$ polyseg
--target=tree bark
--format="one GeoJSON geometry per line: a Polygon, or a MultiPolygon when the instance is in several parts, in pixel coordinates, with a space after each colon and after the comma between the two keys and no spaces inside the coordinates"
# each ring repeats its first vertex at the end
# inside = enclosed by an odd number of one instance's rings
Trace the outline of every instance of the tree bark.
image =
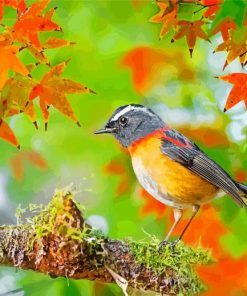
{"type": "MultiPolygon", "coordinates": [[[[188,291],[186,295],[194,295],[202,289],[202,285],[193,272],[192,263],[187,274],[181,274],[176,266],[178,261],[179,264],[181,248],[193,253],[192,256],[198,257],[197,251],[193,251],[184,246],[177,250],[171,250],[171,246],[165,246],[163,250],[159,250],[155,245],[141,243],[125,240],[118,240],[110,239],[97,231],[93,230],[84,220],[80,206],[75,202],[71,193],[57,192],[49,205],[45,208],[41,209],[39,214],[28,220],[28,223],[14,226],[0,226],[0,264],[13,266],[24,269],[31,269],[55,277],[61,276],[76,279],[86,279],[100,281],[106,283],[116,282],[128,296],[126,289],[131,287],[135,289],[155,291],[163,295],[176,295],[180,292],[188,291]],[[164,259],[168,259],[164,253],[165,252],[175,261],[174,266],[164,263],[164,259]]],[[[197,262],[207,263],[208,256],[200,250],[201,259],[197,262]]]]}

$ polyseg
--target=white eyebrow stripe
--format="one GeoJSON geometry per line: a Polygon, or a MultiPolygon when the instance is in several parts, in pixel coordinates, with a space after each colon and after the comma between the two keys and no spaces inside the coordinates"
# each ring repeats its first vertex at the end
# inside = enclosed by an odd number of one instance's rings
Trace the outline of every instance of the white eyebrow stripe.
{"type": "Polygon", "coordinates": [[[142,110],[147,113],[150,113],[148,109],[144,107],[138,107],[131,105],[129,105],[127,106],[119,112],[116,114],[115,115],[111,120],[111,121],[115,121],[117,120],[123,115],[128,112],[132,110],[142,110]]]}

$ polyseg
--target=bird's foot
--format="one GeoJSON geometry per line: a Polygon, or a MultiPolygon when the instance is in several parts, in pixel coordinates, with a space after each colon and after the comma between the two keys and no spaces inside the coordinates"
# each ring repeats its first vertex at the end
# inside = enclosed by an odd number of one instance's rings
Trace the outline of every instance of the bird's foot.
{"type": "Polygon", "coordinates": [[[163,246],[167,246],[168,245],[172,247],[173,249],[175,247],[180,240],[181,239],[177,239],[172,242],[165,240],[162,241],[159,245],[159,250],[162,249],[163,246]]]}

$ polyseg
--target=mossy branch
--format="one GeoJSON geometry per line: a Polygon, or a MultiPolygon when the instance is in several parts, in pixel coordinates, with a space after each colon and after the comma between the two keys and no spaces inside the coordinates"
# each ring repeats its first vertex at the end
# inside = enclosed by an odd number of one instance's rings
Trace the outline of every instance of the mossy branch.
{"type": "Polygon", "coordinates": [[[203,286],[192,269],[195,264],[204,264],[210,261],[208,253],[200,248],[194,250],[179,243],[175,249],[168,245],[159,250],[157,240],[135,242],[131,240],[113,240],[94,230],[84,220],[82,207],[76,202],[70,192],[57,191],[52,200],[46,207],[39,206],[39,213],[32,218],[28,218],[24,224],[20,222],[14,226],[0,226],[0,264],[13,266],[24,269],[30,269],[44,273],[54,277],[66,277],[76,279],[89,279],[109,283],[116,282],[123,290],[125,294],[127,289],[134,289],[154,291],[164,295],[175,295],[179,294],[194,295],[201,291],[203,286]]]}

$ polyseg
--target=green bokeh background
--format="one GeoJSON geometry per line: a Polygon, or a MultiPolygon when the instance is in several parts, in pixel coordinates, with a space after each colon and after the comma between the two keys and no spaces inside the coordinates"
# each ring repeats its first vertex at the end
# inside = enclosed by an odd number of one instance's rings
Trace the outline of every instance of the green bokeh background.
{"type": "MultiPolygon", "coordinates": [[[[149,18],[157,12],[157,6],[151,2],[141,2],[135,7],[132,1],[51,1],[49,7],[58,6],[54,19],[63,29],[64,33],[40,33],[42,41],[51,35],[77,42],[76,45],[58,49],[46,50],[52,65],[72,58],[64,72],[63,76],[79,82],[95,90],[98,94],[69,95],[69,100],[82,126],[78,128],[74,123],[52,108],[48,130],[44,131],[43,121],[37,103],[38,123],[40,127],[37,132],[30,121],[22,114],[11,119],[10,124],[20,141],[22,151],[33,149],[41,154],[49,165],[49,170],[41,171],[30,165],[26,165],[24,180],[18,181],[13,177],[9,163],[10,159],[20,152],[5,142],[0,141],[0,179],[1,223],[15,223],[14,210],[19,203],[25,206],[30,202],[41,203],[48,203],[55,188],[62,188],[72,183],[77,193],[76,198],[87,207],[87,216],[104,225],[103,229],[112,237],[121,238],[130,236],[136,239],[148,237],[146,233],[155,234],[161,239],[166,231],[166,218],[157,221],[155,214],[144,216],[139,213],[144,202],[140,197],[138,191],[139,186],[132,172],[130,160],[110,136],[95,136],[92,132],[103,126],[110,114],[121,105],[131,103],[143,103],[153,108],[171,125],[178,127],[218,126],[222,133],[226,133],[232,144],[228,147],[215,147],[211,148],[198,144],[232,174],[241,169],[246,171],[247,160],[246,151],[246,113],[242,104],[225,114],[222,110],[231,86],[213,77],[223,74],[222,69],[225,53],[212,55],[213,48],[221,41],[219,36],[214,38],[211,44],[204,41],[197,42],[193,58],[190,59],[185,40],[170,44],[171,34],[162,40],[158,40],[160,26],[149,22],[149,18]],[[121,62],[126,54],[133,49],[142,46],[161,49],[166,53],[172,53],[176,50],[179,54],[178,58],[194,73],[194,78],[179,79],[174,75],[170,78],[163,74],[158,85],[154,84],[146,91],[137,91],[133,83],[131,70],[123,66],[121,62]],[[130,180],[128,191],[117,197],[116,190],[122,176],[107,175],[105,168],[114,159],[122,159],[130,180]]],[[[0,267],[0,293],[17,288],[24,288],[26,295],[108,295],[122,295],[120,289],[114,285],[105,286],[87,281],[77,281],[59,278],[55,279],[30,271],[16,271],[12,268],[0,267]]],[[[231,233],[221,238],[222,245],[236,258],[243,255],[247,248],[247,219],[246,212],[240,210],[230,199],[225,198],[215,202],[222,221],[228,225],[231,233]]],[[[5,7],[6,24],[15,21],[15,10],[5,7]]],[[[48,70],[47,66],[41,65],[34,70],[33,76],[38,79],[48,70]]],[[[26,65],[35,61],[25,49],[20,56],[26,65]]],[[[236,60],[225,72],[237,72],[241,69],[236,60]]],[[[179,65],[178,61],[169,60],[170,64],[179,65]]]]}

